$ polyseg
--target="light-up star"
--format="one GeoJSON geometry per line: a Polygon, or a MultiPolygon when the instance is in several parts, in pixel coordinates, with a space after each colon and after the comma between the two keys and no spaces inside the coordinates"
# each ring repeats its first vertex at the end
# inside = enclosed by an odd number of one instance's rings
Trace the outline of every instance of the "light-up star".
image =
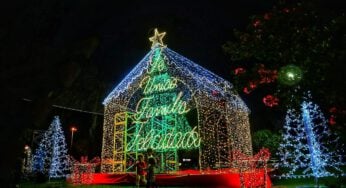
{"type": "Polygon", "coordinates": [[[164,45],[162,40],[166,33],[166,32],[159,33],[156,27],[154,31],[154,36],[150,37],[149,39],[152,43],[151,49],[152,47],[153,49],[155,45],[156,46],[158,44],[163,47],[166,45],[164,45]]]}

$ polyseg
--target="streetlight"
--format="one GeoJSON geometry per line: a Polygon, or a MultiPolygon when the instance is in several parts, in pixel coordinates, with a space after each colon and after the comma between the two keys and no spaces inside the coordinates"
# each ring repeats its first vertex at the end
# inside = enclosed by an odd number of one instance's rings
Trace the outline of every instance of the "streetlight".
{"type": "Polygon", "coordinates": [[[26,173],[30,171],[31,163],[31,148],[27,145],[25,145],[24,148],[24,156],[22,166],[22,172],[25,173],[26,173]]]}
{"type": "Polygon", "coordinates": [[[27,145],[25,145],[24,148],[25,152],[26,152],[31,148],[27,145]]]}
{"type": "Polygon", "coordinates": [[[75,127],[71,127],[71,143],[70,147],[72,148],[73,142],[73,138],[74,132],[78,131],[77,130],[77,128],[75,127]]]}

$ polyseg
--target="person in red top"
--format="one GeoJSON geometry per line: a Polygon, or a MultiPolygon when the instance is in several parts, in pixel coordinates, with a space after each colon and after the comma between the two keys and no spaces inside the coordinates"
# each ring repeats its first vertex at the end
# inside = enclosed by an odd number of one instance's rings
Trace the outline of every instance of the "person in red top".
{"type": "Polygon", "coordinates": [[[146,167],[146,163],[144,161],[144,156],[141,154],[138,155],[138,160],[135,165],[136,167],[136,185],[139,186],[140,186],[141,182],[144,185],[146,185],[147,182],[146,181],[145,175],[146,175],[145,171],[146,167]]]}

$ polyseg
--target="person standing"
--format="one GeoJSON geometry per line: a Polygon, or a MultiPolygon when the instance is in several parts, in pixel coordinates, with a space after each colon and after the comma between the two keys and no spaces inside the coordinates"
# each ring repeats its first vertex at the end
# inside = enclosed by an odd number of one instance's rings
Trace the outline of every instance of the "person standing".
{"type": "Polygon", "coordinates": [[[147,165],[148,163],[147,168],[147,181],[146,188],[157,187],[155,179],[155,175],[154,172],[156,164],[156,160],[153,155],[153,149],[149,148],[147,150],[148,160],[147,165]]]}
{"type": "Polygon", "coordinates": [[[144,156],[141,154],[138,155],[138,160],[135,165],[136,167],[136,184],[138,188],[141,184],[142,182],[145,186],[147,182],[146,181],[145,175],[146,163],[144,161],[144,156]]]}

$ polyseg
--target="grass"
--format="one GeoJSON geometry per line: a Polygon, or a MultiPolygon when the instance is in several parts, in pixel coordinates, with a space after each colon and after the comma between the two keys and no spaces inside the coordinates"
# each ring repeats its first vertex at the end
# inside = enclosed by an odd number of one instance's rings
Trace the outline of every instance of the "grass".
{"type": "MultiPolygon", "coordinates": [[[[292,188],[290,187],[300,188],[315,187],[315,182],[314,178],[309,178],[289,179],[284,179],[272,178],[272,183],[274,187],[279,187],[292,188]]],[[[330,188],[335,187],[335,188],[340,187],[344,187],[346,188],[346,177],[341,177],[337,178],[333,177],[326,177],[318,179],[318,185],[321,187],[326,187],[330,188]]]]}

